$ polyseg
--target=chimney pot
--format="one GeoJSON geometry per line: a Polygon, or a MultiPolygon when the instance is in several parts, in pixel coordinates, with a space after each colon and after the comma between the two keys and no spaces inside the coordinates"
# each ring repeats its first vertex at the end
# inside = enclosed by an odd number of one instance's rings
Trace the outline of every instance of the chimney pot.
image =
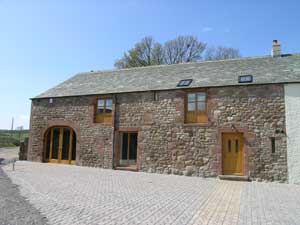
{"type": "Polygon", "coordinates": [[[273,40],[272,44],[272,48],[271,53],[272,57],[280,57],[281,55],[281,46],[278,40],[273,40]]]}

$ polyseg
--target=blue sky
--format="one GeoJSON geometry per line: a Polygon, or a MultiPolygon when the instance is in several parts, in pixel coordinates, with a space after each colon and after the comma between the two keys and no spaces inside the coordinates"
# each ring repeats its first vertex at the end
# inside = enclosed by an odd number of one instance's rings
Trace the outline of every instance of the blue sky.
{"type": "Polygon", "coordinates": [[[15,117],[15,126],[29,126],[30,104],[29,98],[37,95],[79,72],[94,70],[111,69],[116,59],[121,57],[126,50],[130,48],[144,36],[153,36],[157,41],[164,42],[179,35],[195,35],[201,40],[211,45],[221,45],[238,48],[243,56],[269,55],[272,39],[280,39],[284,53],[300,53],[300,31],[299,27],[300,17],[300,5],[299,1],[253,0],[244,1],[236,0],[229,1],[197,0],[184,0],[180,1],[170,0],[113,0],[109,1],[93,0],[0,0],[0,98],[1,102],[0,119],[0,128],[10,128],[11,118],[15,117]]]}

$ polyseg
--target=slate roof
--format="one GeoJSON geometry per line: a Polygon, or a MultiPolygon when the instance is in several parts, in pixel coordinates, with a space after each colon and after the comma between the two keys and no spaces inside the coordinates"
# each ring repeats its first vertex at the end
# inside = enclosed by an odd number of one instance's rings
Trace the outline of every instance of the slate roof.
{"type": "Polygon", "coordinates": [[[289,83],[300,82],[300,54],[294,54],[275,58],[270,56],[249,58],[245,58],[216,61],[207,61],[203,62],[153,66],[118,70],[102,71],[80,73],[66,81],[34,98],[45,98],[56,97],[75,96],[132,92],[177,89],[178,82],[183,79],[194,79],[188,88],[245,85],[265,84],[274,83],[289,83]],[[238,76],[249,74],[253,75],[253,83],[249,84],[242,84],[238,83],[238,76]]]}

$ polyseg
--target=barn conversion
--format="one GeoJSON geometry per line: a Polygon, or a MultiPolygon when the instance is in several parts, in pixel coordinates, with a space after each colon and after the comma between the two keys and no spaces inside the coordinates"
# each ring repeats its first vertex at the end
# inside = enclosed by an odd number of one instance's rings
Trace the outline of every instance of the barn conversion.
{"type": "Polygon", "coordinates": [[[259,180],[300,183],[300,54],[280,54],[280,44],[274,40],[271,56],[155,66],[129,69],[80,73],[59,85],[32,99],[28,160],[55,163],[63,163],[106,168],[206,177],[223,176],[251,177],[251,179],[259,180]]]}

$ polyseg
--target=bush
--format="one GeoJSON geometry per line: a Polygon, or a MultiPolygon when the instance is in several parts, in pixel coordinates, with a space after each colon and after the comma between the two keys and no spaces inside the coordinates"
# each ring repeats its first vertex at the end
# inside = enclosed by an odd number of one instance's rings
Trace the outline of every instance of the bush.
{"type": "Polygon", "coordinates": [[[19,146],[20,144],[19,145],[19,140],[15,138],[11,137],[2,137],[4,136],[0,137],[0,146],[4,147],[8,147],[19,146]]]}
{"type": "Polygon", "coordinates": [[[0,143],[0,148],[7,147],[15,147],[15,145],[11,143],[0,143]]]}

